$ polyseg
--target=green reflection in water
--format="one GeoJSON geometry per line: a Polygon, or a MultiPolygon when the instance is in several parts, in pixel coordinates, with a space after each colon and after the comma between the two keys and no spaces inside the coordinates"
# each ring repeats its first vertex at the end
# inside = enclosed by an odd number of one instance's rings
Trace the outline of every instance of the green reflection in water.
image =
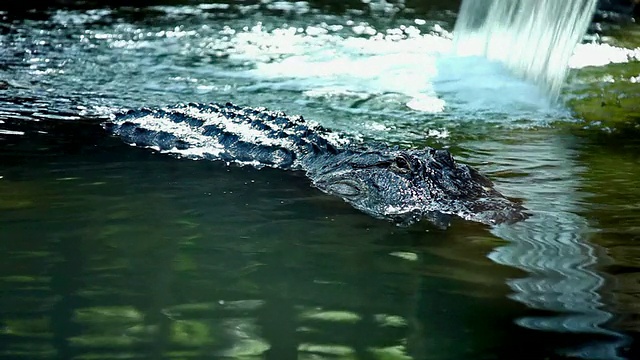
{"type": "MultiPolygon", "coordinates": [[[[301,356],[394,359],[419,358],[426,351],[444,359],[451,354],[475,354],[509,333],[482,330],[469,334],[457,328],[494,327],[496,319],[492,311],[478,311],[478,306],[491,308],[506,301],[504,279],[513,272],[495,265],[483,256],[492,244],[469,237],[478,227],[464,225],[445,233],[426,227],[400,228],[362,215],[343,203],[310,190],[305,179],[277,171],[231,168],[203,162],[186,162],[126,149],[126,156],[143,156],[130,162],[82,164],[65,155],[52,162],[35,163],[29,168],[5,168],[4,174],[14,180],[0,184],[38,189],[40,195],[31,207],[14,209],[2,219],[3,253],[0,265],[4,295],[0,319],[4,328],[2,356],[47,357],[92,359],[153,357],[186,358],[213,357],[282,359],[292,352],[301,356]],[[444,307],[456,315],[457,321],[436,310],[444,307]],[[472,304],[476,309],[465,314],[450,307],[464,308],[472,304]],[[458,352],[452,344],[469,343],[458,352]],[[477,303],[475,291],[488,301],[477,303]],[[101,186],[83,186],[101,180],[101,186]]],[[[506,324],[519,307],[499,305],[506,324]]]]}
{"type": "Polygon", "coordinates": [[[638,296],[640,292],[640,173],[638,165],[640,161],[640,142],[631,139],[614,144],[610,142],[594,142],[589,145],[589,151],[582,152],[580,159],[589,169],[584,175],[585,179],[584,191],[591,194],[590,203],[585,210],[586,215],[601,229],[593,237],[593,241],[605,247],[609,258],[603,265],[604,270],[614,279],[611,286],[612,305],[617,313],[623,315],[615,322],[615,326],[637,336],[640,331],[638,296]]]}

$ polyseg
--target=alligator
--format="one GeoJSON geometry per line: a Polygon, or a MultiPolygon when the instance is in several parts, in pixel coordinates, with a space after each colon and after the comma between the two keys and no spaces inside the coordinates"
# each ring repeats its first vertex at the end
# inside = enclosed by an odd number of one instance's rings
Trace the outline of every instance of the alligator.
{"type": "Polygon", "coordinates": [[[490,180],[471,167],[456,162],[447,150],[430,148],[418,149],[403,149],[378,143],[367,144],[342,136],[300,116],[288,116],[284,113],[260,108],[241,107],[228,103],[221,103],[179,105],[158,109],[145,108],[114,114],[104,127],[130,144],[149,148],[186,158],[216,160],[244,165],[303,171],[315,187],[324,192],[339,197],[357,209],[376,218],[389,220],[400,225],[409,225],[423,219],[445,229],[454,215],[464,219],[490,225],[515,222],[527,218],[527,213],[521,205],[507,198],[497,191],[490,180]]]}

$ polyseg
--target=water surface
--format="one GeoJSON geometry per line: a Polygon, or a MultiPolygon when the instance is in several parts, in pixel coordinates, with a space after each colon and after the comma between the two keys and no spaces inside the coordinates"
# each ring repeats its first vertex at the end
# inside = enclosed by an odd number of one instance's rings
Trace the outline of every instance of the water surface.
{"type": "MultiPolygon", "coordinates": [[[[585,135],[572,130],[583,125],[565,106],[550,103],[536,86],[514,78],[499,65],[476,58],[459,58],[450,54],[457,4],[435,4],[430,7],[366,1],[333,8],[330,2],[263,2],[176,3],[142,8],[53,9],[28,13],[3,12],[0,32],[0,160],[0,356],[7,358],[296,358],[393,359],[634,358],[637,354],[637,255],[638,141],[630,138],[585,135]],[[117,110],[210,101],[269,107],[304,116],[349,136],[412,147],[443,146],[493,179],[503,193],[521,199],[534,216],[523,223],[492,228],[457,220],[446,232],[422,223],[404,228],[366,216],[346,204],[311,188],[304,174],[180,159],[127,146],[98,126],[117,110]]],[[[603,65],[612,61],[634,70],[637,49],[613,42],[609,45],[582,45],[571,62],[575,69],[563,96],[571,100],[599,90],[608,77],[630,84],[634,76],[603,65]]]]}

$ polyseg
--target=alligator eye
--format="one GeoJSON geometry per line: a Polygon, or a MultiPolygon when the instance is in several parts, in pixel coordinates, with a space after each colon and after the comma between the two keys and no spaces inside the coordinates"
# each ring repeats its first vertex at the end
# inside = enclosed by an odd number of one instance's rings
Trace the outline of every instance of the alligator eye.
{"type": "Polygon", "coordinates": [[[398,171],[399,172],[404,173],[408,173],[412,171],[412,166],[409,160],[406,156],[398,156],[394,161],[393,165],[393,169],[398,171]]]}

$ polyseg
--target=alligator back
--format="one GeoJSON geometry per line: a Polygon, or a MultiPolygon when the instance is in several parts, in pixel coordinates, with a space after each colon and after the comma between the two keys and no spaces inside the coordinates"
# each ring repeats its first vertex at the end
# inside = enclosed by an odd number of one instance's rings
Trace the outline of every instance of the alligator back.
{"type": "Polygon", "coordinates": [[[228,103],[224,105],[212,103],[207,105],[199,104],[179,105],[167,108],[131,110],[125,113],[117,114],[104,126],[130,144],[149,148],[187,158],[217,160],[253,166],[259,168],[265,166],[287,169],[302,169],[301,159],[307,154],[328,153],[336,153],[348,140],[312,122],[307,122],[300,116],[290,117],[281,112],[238,106],[228,103]]]}

